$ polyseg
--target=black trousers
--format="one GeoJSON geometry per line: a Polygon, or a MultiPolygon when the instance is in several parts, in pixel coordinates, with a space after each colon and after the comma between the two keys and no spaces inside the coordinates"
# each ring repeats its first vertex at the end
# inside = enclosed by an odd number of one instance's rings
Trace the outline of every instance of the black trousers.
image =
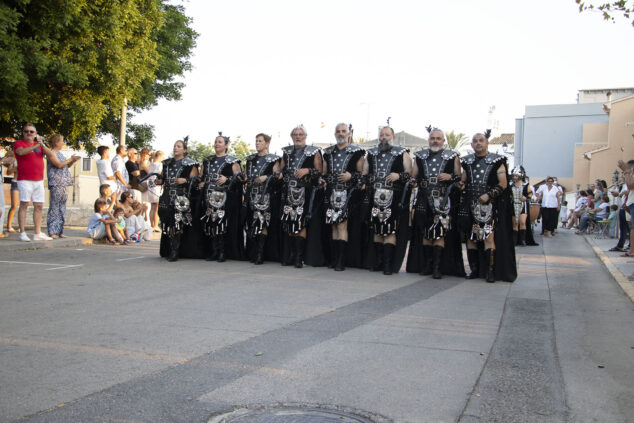
{"type": "Polygon", "coordinates": [[[620,208],[618,214],[618,220],[620,235],[619,240],[616,247],[619,248],[623,248],[627,240],[629,240],[630,230],[629,226],[626,219],[626,211],[622,208],[620,208]]]}
{"type": "Polygon", "coordinates": [[[557,218],[559,213],[557,208],[549,208],[541,207],[542,215],[542,226],[544,231],[548,231],[552,232],[557,226],[557,218]]]}

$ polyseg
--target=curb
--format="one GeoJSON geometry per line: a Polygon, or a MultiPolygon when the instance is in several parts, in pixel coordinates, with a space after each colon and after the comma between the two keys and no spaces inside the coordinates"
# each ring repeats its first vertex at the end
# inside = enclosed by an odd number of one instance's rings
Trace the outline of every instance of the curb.
{"type": "Polygon", "coordinates": [[[54,241],[37,241],[13,243],[6,245],[0,244],[0,253],[16,251],[31,251],[50,248],[60,248],[92,245],[94,244],[91,238],[86,237],[84,238],[76,238],[58,239],[54,241]]]}
{"type": "Polygon", "coordinates": [[[630,301],[634,303],[634,286],[622,272],[616,268],[607,255],[599,248],[591,244],[586,240],[590,245],[593,250],[597,256],[603,263],[612,276],[630,300],[630,301]]]}

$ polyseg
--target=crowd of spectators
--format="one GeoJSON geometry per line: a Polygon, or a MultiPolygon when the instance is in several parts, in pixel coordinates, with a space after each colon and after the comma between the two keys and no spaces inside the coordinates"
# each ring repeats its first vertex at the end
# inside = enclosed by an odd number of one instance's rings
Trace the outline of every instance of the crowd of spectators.
{"type": "MultiPolygon", "coordinates": [[[[0,189],[0,237],[8,236],[3,230],[6,217],[6,233],[15,233],[12,223],[16,211],[18,216],[18,240],[25,242],[65,238],[64,229],[66,222],[66,206],[69,187],[74,185],[69,168],[82,157],[78,155],[66,156],[63,152],[65,145],[64,137],[59,134],[50,135],[46,144],[32,123],[23,127],[22,138],[14,142],[12,146],[5,149],[6,153],[0,160],[0,182],[10,184],[10,209],[5,217],[5,202],[4,189],[0,189]],[[44,172],[46,172],[49,201],[46,222],[47,234],[42,233],[42,216],[45,197],[44,172]],[[28,206],[33,205],[33,235],[29,236],[25,230],[28,206]]],[[[153,185],[151,180],[139,183],[139,179],[151,172],[160,172],[163,153],[159,151],[153,154],[147,149],[143,149],[138,156],[135,148],[116,147],[114,159],[110,160],[110,148],[102,145],[98,150],[97,170],[100,182],[99,192],[95,194],[94,213],[88,225],[88,235],[95,239],[104,239],[113,244],[149,240],[153,230],[158,231],[158,199],[161,194],[160,188],[153,185]]]]}

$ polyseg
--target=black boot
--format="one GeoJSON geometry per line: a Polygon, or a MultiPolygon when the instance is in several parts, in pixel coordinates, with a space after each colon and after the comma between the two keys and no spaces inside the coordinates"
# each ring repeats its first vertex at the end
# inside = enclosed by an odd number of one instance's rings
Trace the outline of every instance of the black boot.
{"type": "Polygon", "coordinates": [[[372,266],[372,270],[374,271],[378,271],[382,269],[383,252],[384,248],[383,243],[375,242],[374,245],[374,262],[372,266]]]}
{"type": "Polygon", "coordinates": [[[296,268],[301,268],[303,267],[303,263],[305,243],[306,239],[298,236],[294,238],[295,254],[295,263],[294,263],[296,268]]]}
{"type": "Polygon", "coordinates": [[[215,237],[216,243],[216,259],[218,262],[222,262],[226,261],[225,253],[224,236],[222,235],[218,235],[220,236],[215,237]]]}
{"type": "Polygon", "coordinates": [[[345,269],[345,260],[346,254],[347,242],[343,240],[338,240],[337,243],[337,260],[335,266],[335,271],[344,271],[345,269]]]}
{"type": "Polygon", "coordinates": [[[513,230],[513,240],[515,245],[520,245],[520,241],[518,236],[518,232],[517,230],[513,230]]]}
{"type": "Polygon", "coordinates": [[[171,262],[177,261],[178,259],[180,243],[180,234],[176,235],[175,235],[170,238],[170,252],[168,257],[168,261],[171,262]]]}
{"type": "Polygon", "coordinates": [[[267,237],[267,235],[261,234],[260,234],[257,239],[257,247],[256,256],[254,260],[254,264],[259,265],[263,264],[264,251],[267,237]]]}
{"type": "Polygon", "coordinates": [[[431,275],[433,270],[433,249],[431,245],[423,245],[422,250],[423,248],[423,257],[422,270],[420,271],[420,275],[431,275]]]}
{"type": "Polygon", "coordinates": [[[443,246],[434,246],[433,249],[433,278],[436,279],[440,279],[442,278],[442,274],[440,269],[441,263],[441,259],[443,250],[443,246]]]}
{"type": "Polygon", "coordinates": [[[525,240],[526,234],[526,230],[524,229],[520,229],[519,232],[519,240],[517,245],[522,246],[526,246],[526,242],[525,240]]]}
{"type": "Polygon", "coordinates": [[[329,268],[336,268],[336,266],[338,258],[338,252],[339,244],[338,240],[331,239],[329,243],[330,247],[330,253],[328,265],[329,268]]]}
{"type": "Polygon", "coordinates": [[[209,241],[209,250],[208,254],[206,258],[206,261],[215,261],[216,259],[216,250],[215,239],[217,238],[212,237],[209,241]]]}
{"type": "Polygon", "coordinates": [[[495,250],[490,249],[486,249],[488,250],[485,250],[485,263],[487,263],[486,281],[490,283],[491,283],[495,282],[494,267],[494,262],[495,250]]]}
{"type": "Polygon", "coordinates": [[[467,256],[469,265],[471,272],[465,277],[468,279],[477,279],[479,276],[479,254],[478,249],[467,249],[467,256]]]}
{"type": "Polygon", "coordinates": [[[393,257],[395,246],[394,244],[385,243],[383,246],[383,275],[392,275],[393,257]]]}

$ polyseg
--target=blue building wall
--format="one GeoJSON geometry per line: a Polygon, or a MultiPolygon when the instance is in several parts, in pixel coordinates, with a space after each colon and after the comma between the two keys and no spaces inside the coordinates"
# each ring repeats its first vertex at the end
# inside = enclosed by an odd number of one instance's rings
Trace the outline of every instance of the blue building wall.
{"type": "Polygon", "coordinates": [[[544,177],[548,175],[552,175],[562,178],[573,178],[574,149],[575,145],[582,143],[583,125],[589,123],[608,123],[609,117],[603,110],[603,103],[587,103],[582,104],[548,105],[526,106],[524,118],[516,119],[515,148],[515,159],[517,164],[522,164],[531,177],[544,177]]]}

